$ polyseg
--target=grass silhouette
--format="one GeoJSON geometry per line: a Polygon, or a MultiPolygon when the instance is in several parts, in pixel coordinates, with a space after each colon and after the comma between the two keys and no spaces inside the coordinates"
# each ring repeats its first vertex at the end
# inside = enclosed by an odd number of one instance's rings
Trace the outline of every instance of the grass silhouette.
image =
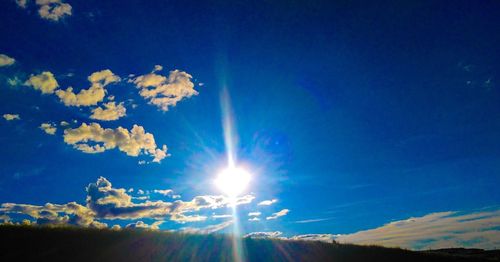
{"type": "MultiPolygon", "coordinates": [[[[0,261],[233,261],[232,244],[232,236],[219,234],[202,235],[155,231],[133,230],[129,229],[116,231],[107,229],[91,229],[71,227],[42,227],[2,225],[0,229],[0,261]]],[[[243,254],[247,261],[400,261],[404,262],[421,261],[491,261],[479,258],[470,258],[426,252],[417,252],[395,248],[386,248],[374,246],[363,246],[318,242],[269,239],[247,239],[242,239],[243,254]]]]}

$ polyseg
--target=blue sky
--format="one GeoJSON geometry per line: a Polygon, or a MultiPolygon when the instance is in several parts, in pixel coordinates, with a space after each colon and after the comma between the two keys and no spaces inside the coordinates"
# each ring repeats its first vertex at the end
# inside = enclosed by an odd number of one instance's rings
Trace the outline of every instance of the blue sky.
{"type": "Polygon", "coordinates": [[[109,1],[33,0],[29,1],[2,1],[0,21],[0,100],[0,142],[0,203],[11,203],[0,208],[4,221],[19,222],[24,218],[37,223],[70,223],[87,226],[124,226],[141,221],[149,225],[160,220],[159,229],[186,230],[218,229],[230,233],[230,223],[238,220],[242,232],[279,233],[284,237],[321,237],[361,243],[365,236],[375,234],[371,243],[418,248],[452,246],[499,247],[500,205],[500,93],[498,83],[500,72],[500,36],[496,29],[500,21],[500,5],[495,1],[412,2],[396,3],[389,1],[374,3],[343,1],[272,1],[231,3],[222,1],[188,3],[181,1],[109,1]],[[222,123],[221,94],[225,88],[229,94],[233,113],[238,164],[253,173],[252,181],[237,207],[238,217],[216,217],[231,214],[231,209],[212,182],[227,162],[222,123]],[[419,230],[436,216],[438,223],[454,224],[454,229],[411,239],[396,239],[385,244],[376,234],[408,222],[408,230],[419,230]],[[74,201],[82,206],[83,215],[65,204],[74,201]],[[249,221],[249,212],[260,212],[259,221],[249,221]],[[462,216],[472,216],[477,223],[463,224],[462,216]],[[93,196],[87,188],[102,186],[99,194],[93,196]],[[97,223],[84,223],[74,217],[90,217],[97,223]],[[127,208],[149,210],[138,215],[127,208]],[[269,205],[257,205],[264,200],[278,200],[269,205]],[[462,235],[453,235],[457,228],[466,232],[462,235]],[[163,195],[153,190],[174,190],[163,195]],[[45,203],[65,205],[54,209],[45,203]],[[70,97],[85,89],[86,95],[70,97]]]}

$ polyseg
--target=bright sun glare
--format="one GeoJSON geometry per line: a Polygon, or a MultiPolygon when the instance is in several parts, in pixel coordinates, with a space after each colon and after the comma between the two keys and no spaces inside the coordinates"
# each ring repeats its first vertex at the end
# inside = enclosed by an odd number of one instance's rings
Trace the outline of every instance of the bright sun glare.
{"type": "Polygon", "coordinates": [[[242,193],[247,187],[251,179],[251,176],[249,172],[241,168],[235,167],[229,167],[220,172],[215,181],[216,186],[224,193],[231,197],[235,197],[242,193]]]}

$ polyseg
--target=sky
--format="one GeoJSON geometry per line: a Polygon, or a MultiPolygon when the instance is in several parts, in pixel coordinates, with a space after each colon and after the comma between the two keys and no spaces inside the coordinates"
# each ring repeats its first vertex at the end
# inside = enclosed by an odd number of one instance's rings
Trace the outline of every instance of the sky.
{"type": "Polygon", "coordinates": [[[337,241],[421,249],[448,247],[500,248],[500,49],[500,3],[496,1],[267,1],[144,1],[6,0],[0,2],[0,144],[0,220],[4,223],[45,224],[67,224],[89,227],[125,228],[130,227],[203,233],[238,233],[251,237],[337,241]],[[228,149],[235,156],[235,165],[251,173],[250,185],[236,197],[227,197],[214,183],[218,174],[228,166],[228,149]]]}

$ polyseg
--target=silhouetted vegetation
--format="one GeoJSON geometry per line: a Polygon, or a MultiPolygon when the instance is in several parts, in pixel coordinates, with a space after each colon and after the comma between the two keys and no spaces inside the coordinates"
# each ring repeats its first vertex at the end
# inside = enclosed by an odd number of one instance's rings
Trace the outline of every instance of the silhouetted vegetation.
{"type": "MultiPolygon", "coordinates": [[[[0,226],[1,245],[0,252],[0,261],[152,261],[233,261],[232,242],[231,236],[218,234],[210,235],[196,235],[156,231],[124,230],[119,231],[60,227],[55,228],[22,226],[0,226]]],[[[261,239],[243,239],[242,244],[246,260],[251,261],[401,261],[405,262],[418,261],[490,261],[483,258],[463,257],[431,252],[417,252],[400,249],[371,246],[362,246],[316,242],[261,239]]]]}

